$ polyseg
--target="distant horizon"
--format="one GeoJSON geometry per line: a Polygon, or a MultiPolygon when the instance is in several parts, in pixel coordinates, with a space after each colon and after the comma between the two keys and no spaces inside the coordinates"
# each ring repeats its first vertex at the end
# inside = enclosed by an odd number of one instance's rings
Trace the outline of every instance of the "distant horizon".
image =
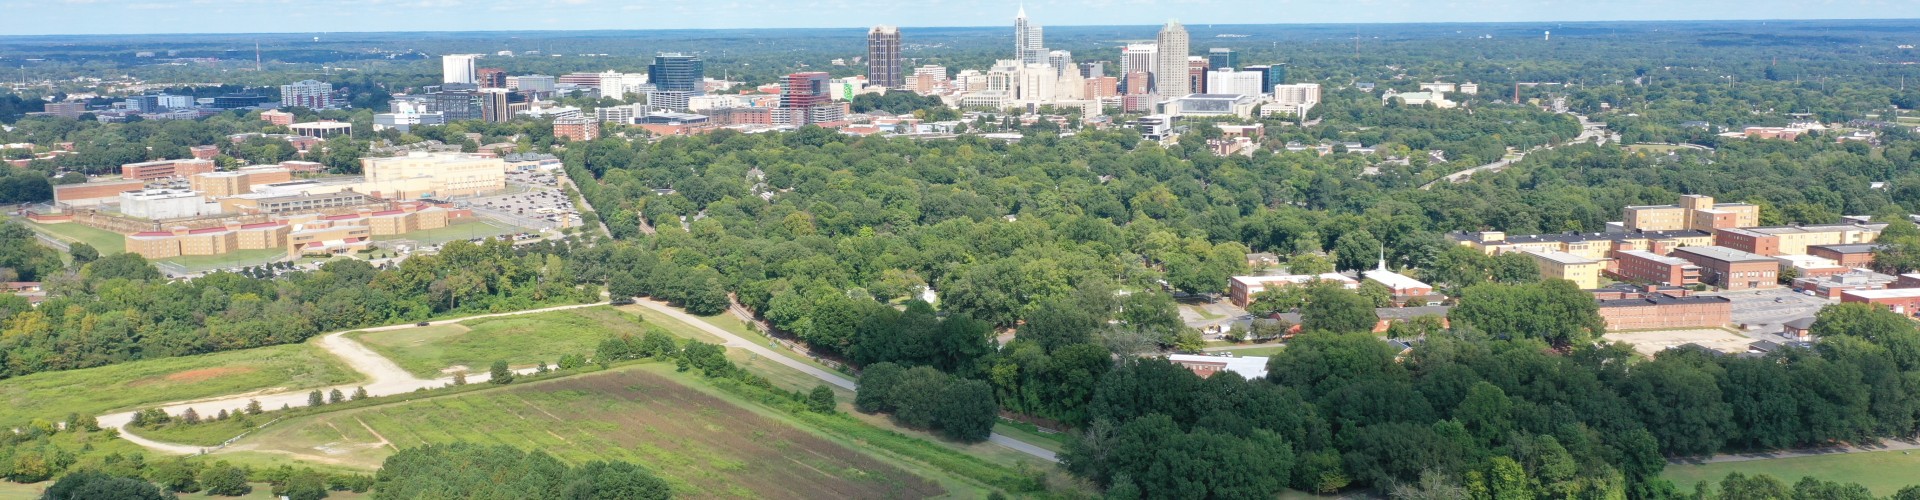
{"type": "MultiPolygon", "coordinates": [[[[122,36],[406,33],[864,29],[881,23],[908,29],[953,29],[1009,27],[1023,1],[1001,0],[960,5],[933,0],[911,6],[877,0],[819,0],[797,3],[723,0],[695,9],[682,2],[642,0],[615,5],[602,0],[348,0],[325,6],[292,5],[265,0],[194,0],[178,3],[137,0],[127,4],[110,0],[0,0],[0,8],[12,13],[17,31],[0,38],[63,36],[122,36]],[[252,28],[228,30],[202,28],[229,26],[252,28]]],[[[1584,23],[1885,21],[1920,20],[1920,3],[1891,0],[1835,0],[1817,3],[1776,0],[1698,0],[1675,6],[1661,0],[1623,0],[1581,3],[1533,0],[1454,0],[1446,5],[1416,0],[1360,0],[1343,3],[1329,0],[1039,0],[1023,3],[1030,20],[1044,27],[1154,27],[1174,17],[1191,26],[1354,25],[1584,23]]]]}

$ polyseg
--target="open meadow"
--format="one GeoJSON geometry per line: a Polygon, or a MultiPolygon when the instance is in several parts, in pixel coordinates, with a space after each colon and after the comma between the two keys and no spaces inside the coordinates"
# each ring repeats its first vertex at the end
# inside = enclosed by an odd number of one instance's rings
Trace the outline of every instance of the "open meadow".
{"type": "Polygon", "coordinates": [[[37,418],[57,421],[72,412],[90,416],[143,405],[266,390],[298,390],[353,382],[360,378],[331,356],[312,344],[293,344],[194,356],[135,361],[95,368],[39,373],[0,381],[0,424],[21,423],[37,418]]]}
{"type": "Polygon", "coordinates": [[[945,493],[940,484],[838,443],[682,384],[666,364],[647,365],[512,386],[503,389],[300,417],[273,426],[235,447],[234,451],[319,456],[342,463],[356,463],[371,468],[399,448],[458,441],[508,445],[541,450],[573,463],[595,460],[626,460],[646,465],[672,484],[677,494],[695,497],[827,498],[930,497],[945,493]]]}
{"type": "Polygon", "coordinates": [[[1694,484],[1703,481],[1717,483],[1730,473],[1739,472],[1748,475],[1765,474],[1770,475],[1790,485],[1805,476],[1843,483],[1857,483],[1870,489],[1877,495],[1890,496],[1907,486],[1920,485],[1920,476],[1914,472],[1920,470],[1920,452],[1894,451],[1875,452],[1716,463],[1696,465],[1669,465],[1662,474],[1683,491],[1691,491],[1694,484]]]}
{"type": "Polygon", "coordinates": [[[590,355],[601,340],[620,334],[643,334],[643,324],[638,318],[607,307],[588,308],[524,315],[473,320],[455,324],[444,324],[379,332],[356,332],[349,335],[417,376],[430,378],[442,376],[450,367],[463,366],[470,372],[485,371],[495,360],[505,360],[517,368],[534,366],[542,361],[554,366],[560,356],[567,354],[590,355]]]}

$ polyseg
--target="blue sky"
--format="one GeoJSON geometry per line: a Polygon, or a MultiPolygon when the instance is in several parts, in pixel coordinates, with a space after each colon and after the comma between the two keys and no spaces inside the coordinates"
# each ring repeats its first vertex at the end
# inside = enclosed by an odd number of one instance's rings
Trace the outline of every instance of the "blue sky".
{"type": "MultiPolygon", "coordinates": [[[[11,35],[148,33],[529,30],[707,28],[858,27],[880,24],[907,26],[981,26],[1009,24],[1020,2],[994,0],[185,0],[0,0],[11,35]]],[[[1919,0],[1055,0],[1033,0],[1025,3],[1029,16],[1042,25],[1154,25],[1174,17],[1187,24],[1470,22],[1716,19],[1829,19],[1920,18],[1919,0]]]]}

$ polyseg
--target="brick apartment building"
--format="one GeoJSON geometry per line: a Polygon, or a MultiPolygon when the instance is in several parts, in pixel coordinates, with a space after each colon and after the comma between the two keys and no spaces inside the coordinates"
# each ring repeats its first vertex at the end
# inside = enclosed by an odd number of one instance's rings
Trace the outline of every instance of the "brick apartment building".
{"type": "Polygon", "coordinates": [[[1872,243],[1887,225],[1883,223],[1843,223],[1839,224],[1730,228],[1716,231],[1714,245],[1767,256],[1808,254],[1810,246],[1825,245],[1852,245],[1872,243]]]}
{"type": "Polygon", "coordinates": [[[1622,281],[1650,283],[1669,286],[1688,286],[1700,283],[1702,268],[1687,260],[1636,250],[1614,251],[1612,266],[1608,273],[1622,281]]]}
{"type": "Polygon", "coordinates": [[[1671,256],[1689,261],[1701,268],[1701,282],[1728,290],[1742,290],[1778,288],[1779,261],[1764,255],[1716,246],[1701,247],[1684,247],[1676,249],[1671,256]]]}

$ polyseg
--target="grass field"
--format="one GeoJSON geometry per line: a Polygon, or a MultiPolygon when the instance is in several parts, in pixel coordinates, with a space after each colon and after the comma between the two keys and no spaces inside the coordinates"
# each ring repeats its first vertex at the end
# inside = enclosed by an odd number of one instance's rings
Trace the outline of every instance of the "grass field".
{"type": "Polygon", "coordinates": [[[901,468],[676,381],[691,375],[674,373],[668,364],[647,364],[617,370],[513,386],[497,390],[301,417],[278,424],[243,442],[236,450],[322,456],[342,462],[375,466],[395,449],[460,440],[543,450],[571,463],[612,458],[644,464],[674,485],[676,494],[692,497],[851,498],[939,496],[946,491],[937,482],[910,474],[901,468]]]}
{"type": "Polygon", "coordinates": [[[1717,483],[1729,473],[1738,472],[1749,475],[1764,474],[1770,475],[1790,485],[1806,475],[1827,481],[1858,483],[1868,488],[1878,495],[1890,495],[1907,486],[1920,485],[1920,454],[1897,451],[1847,454],[1697,465],[1669,465],[1662,476],[1672,481],[1682,491],[1691,491],[1693,485],[1701,481],[1717,483]]]}
{"type": "Polygon", "coordinates": [[[259,249],[255,250],[240,250],[224,254],[204,256],[187,256],[175,257],[161,260],[179,265],[189,272],[195,272],[226,268],[258,265],[280,260],[287,255],[287,251],[283,249],[259,249]]]}
{"type": "Polygon", "coordinates": [[[42,224],[30,222],[26,222],[27,226],[35,230],[67,242],[83,242],[92,246],[103,255],[124,252],[124,235],[75,223],[42,224]]]}
{"type": "Polygon", "coordinates": [[[410,232],[398,235],[373,236],[374,241],[412,241],[427,245],[435,245],[451,241],[494,236],[524,232],[524,229],[502,223],[469,219],[463,222],[454,223],[442,228],[410,232]]]}
{"type": "Polygon", "coordinates": [[[194,356],[137,361],[87,369],[40,373],[0,381],[0,424],[22,422],[35,418],[58,420],[71,412],[93,415],[150,404],[226,395],[266,388],[301,389],[354,382],[359,377],[338,363],[335,358],[308,344],[296,344],[194,356]]]}
{"type": "Polygon", "coordinates": [[[379,332],[359,332],[348,334],[416,375],[424,377],[438,377],[448,367],[465,366],[471,372],[485,371],[496,360],[506,360],[515,367],[533,366],[543,361],[553,366],[563,354],[590,355],[601,340],[617,334],[643,334],[642,324],[634,317],[606,306],[526,315],[481,319],[457,323],[379,332]]]}
{"type": "Polygon", "coordinates": [[[1278,354],[1286,349],[1284,345],[1276,344],[1269,344],[1267,345],[1250,345],[1243,348],[1226,349],[1213,351],[1207,351],[1211,353],[1230,353],[1239,356],[1265,356],[1270,357],[1278,354]]]}
{"type": "Polygon", "coordinates": [[[1682,146],[1661,144],[1634,144],[1626,147],[1632,151],[1663,153],[1688,149],[1682,146]]]}
{"type": "MultiPolygon", "coordinates": [[[[23,484],[0,482],[0,500],[38,500],[42,489],[52,484],[51,482],[30,484],[23,484]]],[[[265,483],[252,483],[253,491],[248,495],[236,497],[217,496],[209,495],[205,493],[179,494],[178,498],[184,500],[202,499],[263,500],[275,498],[271,494],[271,486],[265,483]]],[[[358,494],[350,492],[330,491],[327,498],[335,500],[355,500],[369,498],[368,494],[358,494]]]]}

